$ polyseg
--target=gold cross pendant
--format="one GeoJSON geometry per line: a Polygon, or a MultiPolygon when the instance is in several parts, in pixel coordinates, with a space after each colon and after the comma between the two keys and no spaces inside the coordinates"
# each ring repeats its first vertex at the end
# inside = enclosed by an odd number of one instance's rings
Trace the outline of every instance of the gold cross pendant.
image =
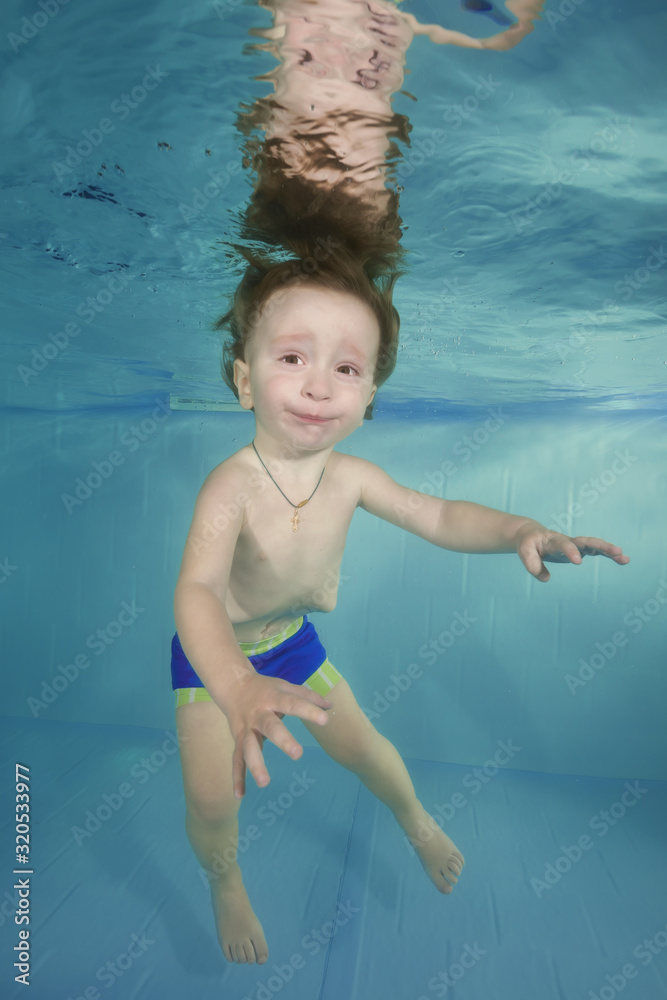
{"type": "Polygon", "coordinates": [[[300,519],[298,515],[298,510],[304,506],[308,503],[310,498],[302,501],[299,504],[295,505],[294,512],[292,519],[292,528],[293,532],[296,532],[298,523],[300,523],[300,519]]]}

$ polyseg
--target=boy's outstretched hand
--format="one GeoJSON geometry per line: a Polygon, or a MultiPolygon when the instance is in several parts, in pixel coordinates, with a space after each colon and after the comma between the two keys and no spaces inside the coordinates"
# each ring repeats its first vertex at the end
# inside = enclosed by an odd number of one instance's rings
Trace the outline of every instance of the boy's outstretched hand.
{"type": "Polygon", "coordinates": [[[544,562],[554,562],[580,564],[584,556],[602,555],[613,560],[620,565],[625,565],[630,561],[628,556],[624,555],[621,548],[601,539],[584,536],[570,537],[550,530],[535,523],[524,526],[517,531],[515,538],[518,555],[529,573],[542,582],[546,582],[551,578],[544,562]]]}
{"type": "Polygon", "coordinates": [[[232,765],[233,784],[235,797],[241,799],[245,793],[246,768],[250,770],[258,786],[263,787],[270,781],[262,753],[263,740],[268,739],[296,761],[304,750],[281,721],[284,715],[293,715],[314,723],[324,725],[327,721],[326,709],[332,707],[332,703],[315,692],[303,687],[275,677],[262,676],[249,670],[243,677],[230,701],[223,709],[228,720],[235,743],[232,765]]]}

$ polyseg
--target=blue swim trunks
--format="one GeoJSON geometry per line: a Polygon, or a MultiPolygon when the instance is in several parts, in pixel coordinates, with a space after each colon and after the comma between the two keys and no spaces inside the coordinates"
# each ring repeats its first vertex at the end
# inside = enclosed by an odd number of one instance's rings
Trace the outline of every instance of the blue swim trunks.
{"type": "MultiPolygon", "coordinates": [[[[240,650],[251,662],[257,672],[263,675],[277,677],[298,685],[304,685],[325,696],[342,677],[330,661],[313,625],[303,616],[276,635],[255,643],[239,643],[240,650]]],[[[183,650],[178,635],[174,634],[172,642],[171,670],[172,678],[172,688],[176,693],[176,707],[194,702],[212,700],[183,650]]]]}

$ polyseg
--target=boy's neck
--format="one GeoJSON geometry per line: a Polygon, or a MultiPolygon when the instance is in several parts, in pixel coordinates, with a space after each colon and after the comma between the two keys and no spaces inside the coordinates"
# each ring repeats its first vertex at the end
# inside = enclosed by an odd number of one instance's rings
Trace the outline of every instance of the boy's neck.
{"type": "Polygon", "coordinates": [[[256,428],[254,439],[255,448],[262,461],[275,475],[276,473],[269,463],[277,464],[282,468],[277,472],[300,477],[310,475],[315,471],[319,472],[326,464],[333,449],[333,445],[320,449],[307,447],[283,440],[278,440],[256,428]]]}

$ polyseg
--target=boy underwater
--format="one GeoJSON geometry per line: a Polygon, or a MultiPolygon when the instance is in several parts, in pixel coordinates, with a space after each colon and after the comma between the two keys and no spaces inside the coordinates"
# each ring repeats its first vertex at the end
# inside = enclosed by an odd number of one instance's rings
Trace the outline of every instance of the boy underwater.
{"type": "Polygon", "coordinates": [[[265,737],[296,761],[303,749],[281,721],[284,715],[298,716],[323,749],[356,776],[389,808],[414,847],[429,878],[441,893],[452,893],[463,868],[464,856],[421,806],[400,755],[364,715],[347,682],[329,660],[306,614],[333,611],[337,598],[330,581],[337,581],[349,523],[358,507],[448,550],[476,553],[516,552],[529,573],[544,583],[550,578],[544,561],[580,563],[585,555],[604,555],[622,566],[630,561],[620,548],[597,538],[563,536],[529,518],[508,514],[468,502],[444,500],[401,486],[375,464],[333,450],[368,416],[377,388],[389,377],[396,360],[398,321],[388,293],[378,289],[359,263],[336,251],[310,272],[286,260],[242,283],[227,318],[234,337],[226,352],[226,376],[244,409],[255,411],[255,439],[212,470],[199,493],[176,588],[175,615],[178,632],[172,643],[172,677],[187,810],[185,827],[196,857],[209,876],[218,936],[225,958],[238,963],[267,962],[268,948],[262,927],[251,906],[236,858],[239,801],[244,794],[246,767],[261,788],[270,781],[261,750],[265,737]],[[234,858],[221,872],[216,860],[234,858]]]}

